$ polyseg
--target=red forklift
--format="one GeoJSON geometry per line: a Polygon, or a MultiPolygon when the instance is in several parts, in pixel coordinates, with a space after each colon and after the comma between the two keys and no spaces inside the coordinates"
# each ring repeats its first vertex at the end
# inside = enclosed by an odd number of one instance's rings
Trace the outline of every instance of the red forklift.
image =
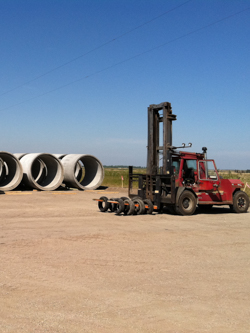
{"type": "Polygon", "coordinates": [[[238,213],[247,213],[249,206],[249,196],[242,190],[244,187],[244,183],[238,179],[224,179],[219,176],[214,160],[207,158],[207,147],[202,147],[202,153],[189,152],[178,150],[191,147],[191,143],[177,147],[172,145],[172,122],[176,120],[176,116],[172,112],[171,104],[168,101],[157,105],[153,104],[148,107],[148,135],[147,158],[147,167],[146,174],[139,174],[133,173],[133,167],[129,166],[129,180],[128,197],[107,199],[107,197],[102,197],[97,200],[100,211],[104,212],[109,210],[118,214],[124,213],[125,215],[140,214],[146,213],[151,214],[154,210],[160,212],[166,207],[172,213],[182,215],[193,215],[197,208],[201,211],[207,212],[215,205],[228,205],[233,212],[238,213]]]}
{"type": "Polygon", "coordinates": [[[128,195],[134,202],[138,208],[137,211],[144,211],[146,205],[148,212],[152,212],[152,206],[156,211],[161,211],[164,207],[168,207],[171,212],[182,215],[193,215],[197,207],[202,211],[208,211],[215,205],[228,205],[233,212],[238,213],[246,213],[249,207],[249,196],[242,190],[244,187],[244,183],[238,179],[224,179],[219,176],[214,160],[207,158],[207,147],[202,147],[202,153],[194,153],[178,150],[191,147],[191,143],[187,145],[183,144],[179,147],[172,146],[172,122],[177,118],[172,112],[171,104],[168,101],[157,105],[153,104],[148,107],[148,135],[147,158],[147,169],[146,174],[137,174],[133,173],[133,167],[129,166],[129,186],[128,195]],[[137,194],[133,193],[136,184],[137,194]]]}

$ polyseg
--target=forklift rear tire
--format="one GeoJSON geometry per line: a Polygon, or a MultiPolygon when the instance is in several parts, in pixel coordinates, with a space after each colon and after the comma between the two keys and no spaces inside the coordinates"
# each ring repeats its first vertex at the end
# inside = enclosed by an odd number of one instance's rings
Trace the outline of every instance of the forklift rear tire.
{"type": "Polygon", "coordinates": [[[110,203],[108,203],[108,198],[104,196],[100,197],[100,200],[103,200],[98,202],[98,207],[101,212],[106,212],[108,209],[110,205],[110,203]]]}
{"type": "Polygon", "coordinates": [[[124,215],[133,215],[135,210],[135,206],[133,201],[129,199],[125,199],[124,202],[124,215]]]}
{"type": "Polygon", "coordinates": [[[146,214],[152,214],[154,210],[154,206],[151,200],[149,199],[144,199],[143,201],[145,206],[146,205],[149,207],[144,209],[146,210],[146,212],[145,210],[146,214]]]}
{"type": "Polygon", "coordinates": [[[244,192],[240,190],[236,192],[235,193],[233,196],[233,201],[232,210],[236,213],[246,213],[249,207],[249,199],[248,195],[244,192]]]}
{"type": "Polygon", "coordinates": [[[145,213],[145,207],[144,203],[141,199],[137,198],[133,198],[132,201],[133,201],[135,205],[139,205],[137,206],[135,206],[135,210],[134,214],[137,215],[141,215],[145,213]]]}
{"type": "Polygon", "coordinates": [[[193,215],[196,209],[196,203],[197,201],[195,196],[191,191],[185,190],[184,190],[182,194],[180,196],[178,202],[178,207],[176,207],[176,211],[181,215],[193,215]]]}

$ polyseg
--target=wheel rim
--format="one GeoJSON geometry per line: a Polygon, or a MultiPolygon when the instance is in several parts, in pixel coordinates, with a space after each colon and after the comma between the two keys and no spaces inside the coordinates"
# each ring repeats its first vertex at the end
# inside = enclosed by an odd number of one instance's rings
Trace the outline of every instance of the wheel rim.
{"type": "Polygon", "coordinates": [[[188,198],[184,198],[183,203],[183,207],[186,211],[187,210],[190,208],[190,199],[188,198]]]}
{"type": "Polygon", "coordinates": [[[243,197],[239,197],[238,200],[238,207],[241,209],[245,207],[246,203],[244,198],[243,197]]]}

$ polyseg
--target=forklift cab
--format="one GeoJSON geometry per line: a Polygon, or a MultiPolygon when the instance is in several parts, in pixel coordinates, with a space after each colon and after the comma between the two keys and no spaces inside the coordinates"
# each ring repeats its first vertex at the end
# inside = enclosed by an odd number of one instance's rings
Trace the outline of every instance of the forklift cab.
{"type": "Polygon", "coordinates": [[[206,191],[217,190],[220,184],[220,179],[216,167],[214,160],[207,160],[201,159],[203,160],[193,159],[180,159],[180,165],[179,178],[181,182],[184,186],[191,186],[195,184],[198,185],[199,190],[206,191]]]}

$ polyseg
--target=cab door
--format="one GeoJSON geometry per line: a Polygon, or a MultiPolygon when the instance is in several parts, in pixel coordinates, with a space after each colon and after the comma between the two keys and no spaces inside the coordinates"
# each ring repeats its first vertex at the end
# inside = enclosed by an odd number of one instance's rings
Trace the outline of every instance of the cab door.
{"type": "Polygon", "coordinates": [[[202,161],[198,161],[198,179],[199,191],[203,191],[207,192],[218,191],[218,188],[220,184],[220,180],[215,163],[213,160],[200,160],[202,161]]]}

